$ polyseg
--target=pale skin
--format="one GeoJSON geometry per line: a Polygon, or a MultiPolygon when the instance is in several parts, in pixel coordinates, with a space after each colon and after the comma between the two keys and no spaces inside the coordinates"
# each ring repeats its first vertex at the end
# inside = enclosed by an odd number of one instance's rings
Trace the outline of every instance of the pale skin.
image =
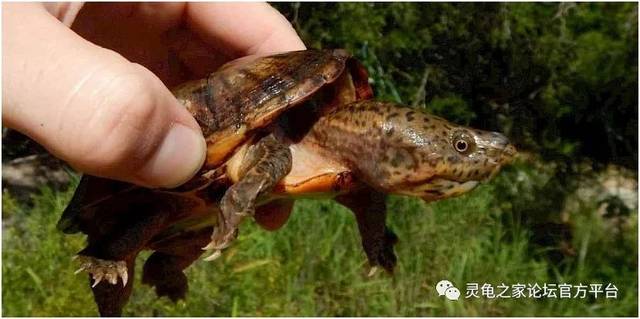
{"type": "Polygon", "coordinates": [[[205,145],[200,128],[194,119],[175,99],[169,89],[184,81],[204,77],[225,62],[247,55],[272,53],[305,49],[304,45],[286,19],[266,3],[160,3],[112,4],[3,3],[3,125],[26,134],[78,170],[90,174],[129,182],[148,187],[172,187],[182,184],[195,174],[204,161],[205,145]]]}

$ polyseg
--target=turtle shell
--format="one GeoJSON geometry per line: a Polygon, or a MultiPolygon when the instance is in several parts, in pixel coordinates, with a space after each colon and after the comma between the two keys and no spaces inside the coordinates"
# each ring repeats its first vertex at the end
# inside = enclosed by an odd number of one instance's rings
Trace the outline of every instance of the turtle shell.
{"type": "MultiPolygon", "coordinates": [[[[264,128],[275,121],[282,113],[295,106],[300,104],[322,88],[338,79],[345,69],[345,65],[350,56],[345,50],[304,50],[263,57],[252,56],[233,61],[225,65],[205,79],[189,82],[177,87],[173,92],[178,99],[191,113],[199,123],[206,138],[208,149],[205,169],[217,168],[232,154],[235,149],[249,138],[256,129],[264,128]]],[[[361,68],[353,68],[354,78],[361,81],[361,68]]],[[[364,87],[368,88],[365,75],[364,87]]]]}

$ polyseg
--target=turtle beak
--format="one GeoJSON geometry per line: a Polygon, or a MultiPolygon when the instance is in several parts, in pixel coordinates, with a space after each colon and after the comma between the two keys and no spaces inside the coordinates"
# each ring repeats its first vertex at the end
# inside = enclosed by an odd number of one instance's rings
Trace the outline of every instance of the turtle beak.
{"type": "Polygon", "coordinates": [[[517,153],[516,147],[509,143],[503,150],[501,155],[500,158],[500,162],[502,165],[510,163],[514,158],[517,153]]]}
{"type": "Polygon", "coordinates": [[[494,158],[500,166],[510,163],[513,159],[517,153],[515,146],[511,144],[508,138],[502,134],[496,132],[492,132],[490,137],[487,141],[487,148],[491,150],[490,152],[494,154],[494,158]]]}
{"type": "Polygon", "coordinates": [[[502,166],[506,165],[512,162],[515,157],[517,153],[516,147],[507,142],[506,146],[502,150],[497,160],[497,164],[489,175],[483,181],[487,181],[495,177],[500,170],[502,166]]]}

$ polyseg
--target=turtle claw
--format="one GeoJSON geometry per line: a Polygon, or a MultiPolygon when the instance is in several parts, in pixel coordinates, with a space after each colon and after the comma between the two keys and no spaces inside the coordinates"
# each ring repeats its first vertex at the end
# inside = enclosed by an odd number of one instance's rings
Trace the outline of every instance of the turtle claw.
{"type": "Polygon", "coordinates": [[[220,250],[216,250],[214,253],[204,259],[206,261],[212,261],[217,259],[222,255],[222,251],[220,250]]]}
{"type": "Polygon", "coordinates": [[[215,243],[213,242],[209,242],[206,246],[201,248],[201,249],[206,251],[211,250],[213,250],[215,246],[215,243]]]}
{"type": "Polygon", "coordinates": [[[116,273],[106,272],[108,273],[105,273],[104,277],[109,283],[113,285],[117,284],[118,280],[118,274],[116,273]]]}
{"type": "Polygon", "coordinates": [[[79,274],[80,273],[86,269],[83,267],[81,267],[75,271],[74,274],[75,275],[79,274]]]}
{"type": "Polygon", "coordinates": [[[74,272],[77,274],[84,271],[90,274],[93,280],[92,288],[95,287],[104,279],[112,285],[116,285],[118,282],[118,278],[122,278],[123,287],[126,286],[128,279],[128,275],[126,263],[123,261],[119,261],[105,260],[88,256],[78,255],[74,256],[73,260],[78,260],[81,264],[80,268],[74,272]]]}
{"type": "Polygon", "coordinates": [[[214,250],[216,251],[220,251],[230,246],[230,242],[217,242],[212,240],[211,242],[201,249],[207,251],[214,250]]]}
{"type": "Polygon", "coordinates": [[[218,242],[213,242],[212,240],[212,243],[214,243],[213,249],[216,250],[222,250],[227,248],[231,245],[231,241],[233,240],[224,239],[223,240],[218,242]]]}
{"type": "Polygon", "coordinates": [[[371,267],[367,275],[367,277],[370,277],[368,278],[375,276],[378,272],[380,268],[378,266],[375,266],[371,267]]]}
{"type": "Polygon", "coordinates": [[[215,229],[211,237],[211,242],[201,249],[206,250],[215,250],[220,251],[225,249],[230,246],[233,241],[237,236],[237,228],[225,232],[226,227],[221,227],[215,229]]]}
{"type": "Polygon", "coordinates": [[[101,273],[96,273],[98,274],[94,274],[93,277],[94,282],[91,287],[93,288],[95,287],[101,282],[103,278],[103,274],[101,273]]]}
{"type": "Polygon", "coordinates": [[[212,261],[218,259],[222,254],[222,250],[230,246],[231,242],[236,238],[237,231],[225,232],[223,226],[222,226],[215,229],[211,237],[213,239],[204,247],[201,249],[207,251],[213,250],[214,252],[203,260],[207,261],[212,261]],[[230,237],[229,232],[231,235],[230,237]]]}
{"type": "MultiPolygon", "coordinates": [[[[119,275],[122,280],[122,284],[124,288],[125,287],[128,281],[128,273],[126,268],[118,268],[117,270],[119,275]]],[[[117,278],[116,279],[117,281],[117,278]]]]}

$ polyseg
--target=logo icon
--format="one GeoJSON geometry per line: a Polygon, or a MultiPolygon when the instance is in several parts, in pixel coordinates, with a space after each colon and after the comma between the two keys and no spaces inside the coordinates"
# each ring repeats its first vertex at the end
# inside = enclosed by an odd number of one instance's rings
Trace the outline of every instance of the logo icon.
{"type": "Polygon", "coordinates": [[[448,300],[458,300],[460,295],[460,292],[450,281],[446,280],[440,280],[436,285],[436,289],[438,293],[439,297],[444,295],[448,300]]]}

